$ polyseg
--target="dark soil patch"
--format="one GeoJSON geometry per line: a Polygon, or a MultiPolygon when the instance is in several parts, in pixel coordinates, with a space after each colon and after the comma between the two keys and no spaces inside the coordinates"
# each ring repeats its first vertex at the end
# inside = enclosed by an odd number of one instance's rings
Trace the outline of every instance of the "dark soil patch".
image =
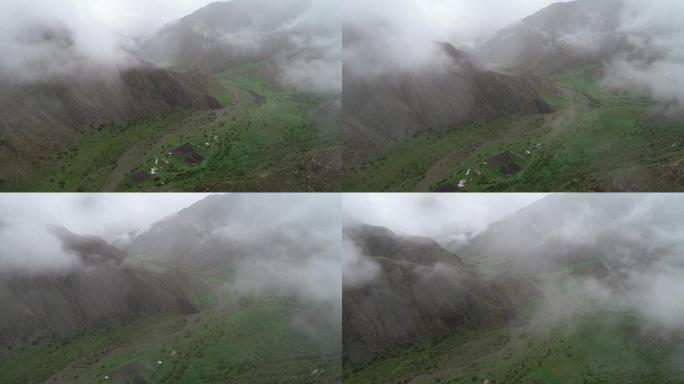
{"type": "Polygon", "coordinates": [[[129,179],[130,183],[134,185],[138,185],[142,184],[148,180],[149,180],[149,174],[146,172],[142,171],[138,171],[134,173],[129,177],[129,179]]]}
{"type": "Polygon", "coordinates": [[[147,370],[147,369],[142,363],[138,362],[132,362],[112,372],[110,376],[113,384],[127,384],[131,383],[138,384],[145,384],[149,383],[143,378],[147,370]]]}
{"type": "Polygon", "coordinates": [[[195,166],[203,162],[204,158],[191,143],[186,143],[172,150],[172,153],[177,157],[183,162],[189,165],[195,166]]]}
{"type": "Polygon", "coordinates": [[[519,173],[522,169],[516,162],[516,156],[512,153],[509,150],[496,156],[489,160],[489,164],[494,171],[499,173],[504,176],[509,177],[519,173]]]}

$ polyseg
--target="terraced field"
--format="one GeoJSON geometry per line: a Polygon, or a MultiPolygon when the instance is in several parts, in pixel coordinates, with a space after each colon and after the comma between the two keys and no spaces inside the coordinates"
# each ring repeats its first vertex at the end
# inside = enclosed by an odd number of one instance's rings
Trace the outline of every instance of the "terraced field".
{"type": "Polygon", "coordinates": [[[340,128],[339,117],[321,110],[333,101],[280,88],[261,73],[266,63],[233,67],[230,71],[217,75],[224,89],[217,97],[226,105],[224,109],[209,111],[180,111],[164,117],[150,119],[125,126],[108,125],[84,137],[82,141],[68,151],[56,155],[55,159],[38,165],[39,171],[27,178],[16,180],[4,180],[2,189],[18,191],[193,191],[214,190],[237,191],[306,191],[339,189],[340,128]],[[189,157],[177,152],[179,148],[191,148],[189,157]]]}
{"type": "Polygon", "coordinates": [[[684,185],[684,135],[676,117],[651,100],[601,88],[601,67],[588,65],[554,77],[559,92],[546,98],[557,112],[547,115],[516,115],[455,127],[447,133],[418,135],[401,143],[380,159],[364,164],[345,164],[344,189],[350,191],[374,190],[383,191],[598,191],[606,190],[617,191],[681,190],[684,185]]]}

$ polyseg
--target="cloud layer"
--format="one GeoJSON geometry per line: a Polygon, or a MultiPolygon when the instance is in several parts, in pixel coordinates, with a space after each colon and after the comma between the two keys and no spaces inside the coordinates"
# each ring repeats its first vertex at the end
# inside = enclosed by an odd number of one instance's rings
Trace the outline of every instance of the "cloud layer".
{"type": "Polygon", "coordinates": [[[623,33],[639,54],[616,58],[607,71],[605,82],[609,86],[638,92],[667,103],[676,103],[684,107],[684,24],[680,23],[684,15],[684,3],[674,0],[666,0],[657,2],[638,0],[625,0],[625,10],[621,16],[622,22],[619,32],[623,33]]]}

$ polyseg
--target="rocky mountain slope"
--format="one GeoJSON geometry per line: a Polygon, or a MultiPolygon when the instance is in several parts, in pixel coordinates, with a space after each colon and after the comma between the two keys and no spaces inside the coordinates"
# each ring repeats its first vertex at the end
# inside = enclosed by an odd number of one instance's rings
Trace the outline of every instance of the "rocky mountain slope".
{"type": "Polygon", "coordinates": [[[25,174],[33,162],[66,150],[81,137],[109,123],[122,124],[139,119],[159,116],[183,109],[212,109],[221,108],[222,104],[210,95],[220,87],[213,78],[199,71],[185,73],[175,72],[143,65],[113,74],[94,74],[90,76],[70,75],[63,77],[26,83],[10,83],[0,89],[0,160],[13,166],[3,168],[2,174],[12,172],[16,174],[25,174]]]}
{"type": "MultiPolygon", "coordinates": [[[[519,295],[537,294],[532,282],[510,275],[502,274],[492,279],[486,279],[462,263],[458,256],[447,251],[429,238],[399,236],[384,228],[361,225],[352,225],[344,229],[345,236],[362,259],[377,267],[373,276],[363,281],[345,278],[343,300],[343,340],[345,361],[352,364],[368,362],[379,354],[392,348],[421,342],[462,330],[505,324],[516,317],[515,301],[519,295]]],[[[363,272],[350,267],[345,272],[345,276],[358,276],[363,272]]]]}
{"type": "Polygon", "coordinates": [[[127,256],[124,252],[95,237],[79,236],[63,228],[56,228],[55,233],[62,241],[64,250],[84,261],[77,267],[62,271],[22,272],[0,273],[0,304],[3,310],[0,316],[0,346],[6,347],[19,346],[29,343],[36,345],[49,342],[55,338],[67,338],[88,330],[108,325],[114,325],[148,315],[192,314],[197,311],[189,298],[189,293],[205,289],[203,285],[189,275],[177,270],[159,273],[124,263],[127,256]]]}
{"type": "Polygon", "coordinates": [[[543,100],[543,94],[553,91],[553,87],[541,78],[530,73],[514,75],[490,71],[484,68],[475,57],[448,44],[439,44],[439,48],[447,58],[447,64],[443,67],[412,71],[390,72],[375,76],[368,76],[349,70],[344,73],[343,111],[343,135],[346,159],[365,160],[384,151],[400,140],[417,134],[429,132],[443,132],[461,123],[513,113],[531,114],[552,112],[552,108],[543,100]]]}

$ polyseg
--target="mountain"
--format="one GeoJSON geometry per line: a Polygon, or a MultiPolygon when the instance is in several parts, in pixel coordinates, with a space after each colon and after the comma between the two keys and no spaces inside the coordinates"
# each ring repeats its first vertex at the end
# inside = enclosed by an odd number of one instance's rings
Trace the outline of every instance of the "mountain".
{"type": "Polygon", "coordinates": [[[207,290],[204,285],[188,274],[175,270],[159,273],[125,263],[121,265],[127,257],[123,251],[112,246],[97,237],[76,235],[63,228],[54,228],[55,235],[61,240],[65,251],[77,255],[82,262],[79,266],[64,271],[42,272],[0,272],[0,304],[4,308],[0,317],[0,346],[6,347],[45,344],[56,338],[67,338],[108,325],[115,325],[149,315],[166,315],[194,313],[198,311],[187,296],[192,292],[207,290]]]}
{"type": "Polygon", "coordinates": [[[0,272],[0,383],[180,383],[184,382],[283,383],[340,383],[341,319],[339,245],[334,241],[341,237],[332,214],[324,209],[334,200],[322,197],[294,195],[258,195],[237,194],[210,196],[156,223],[136,236],[110,243],[96,236],[81,236],[59,226],[50,226],[48,231],[61,241],[60,257],[77,265],[71,268],[49,271],[47,264],[28,271],[16,269],[0,272]]]}
{"type": "Polygon", "coordinates": [[[152,37],[143,41],[139,49],[140,54],[146,59],[162,65],[180,66],[186,68],[201,68],[214,72],[219,72],[229,66],[273,59],[277,55],[294,48],[283,29],[296,20],[311,4],[311,0],[274,1],[270,0],[234,0],[227,2],[214,2],[181,19],[168,24],[152,37]]]}
{"type": "Polygon", "coordinates": [[[239,0],[213,3],[163,27],[159,32],[112,48],[111,57],[90,56],[79,46],[77,36],[66,25],[46,23],[28,27],[16,40],[17,49],[44,53],[23,68],[0,68],[0,158],[5,166],[0,172],[0,189],[17,190],[109,191],[114,190],[229,190],[233,191],[276,190],[334,190],[340,181],[340,144],[341,32],[338,21],[329,20],[326,4],[310,0],[239,0]],[[171,146],[193,152],[194,162],[169,150],[171,146]],[[177,158],[179,164],[165,157],[177,158]]]}
{"type": "Polygon", "coordinates": [[[536,275],[562,271],[595,277],[613,283],[624,277],[623,272],[628,271],[632,273],[650,268],[672,255],[676,248],[669,241],[653,242],[669,227],[669,223],[682,211],[672,205],[670,200],[656,196],[606,194],[593,196],[556,194],[549,196],[491,225],[487,230],[471,239],[470,245],[460,251],[466,257],[483,259],[503,270],[536,275]],[[644,216],[645,208],[657,213],[644,216]],[[659,221],[653,220],[655,216],[660,217],[659,221]]]}
{"type": "MultiPolygon", "coordinates": [[[[355,162],[373,158],[382,153],[401,140],[418,134],[431,132],[442,133],[460,124],[507,114],[533,114],[548,113],[554,111],[544,100],[544,95],[554,92],[553,87],[542,78],[530,73],[515,75],[487,70],[475,57],[446,43],[439,43],[438,48],[447,59],[444,68],[439,67],[422,70],[402,71],[386,73],[371,77],[348,69],[344,72],[343,113],[343,135],[346,159],[355,162]]],[[[359,36],[355,39],[363,39],[368,37],[359,36]]]]}
{"type": "Polygon", "coordinates": [[[113,74],[73,75],[27,83],[6,83],[0,91],[0,158],[6,166],[0,173],[0,178],[28,174],[34,163],[68,149],[85,136],[110,123],[122,125],[137,120],[150,117],[158,117],[178,110],[195,109],[205,110],[222,108],[222,104],[210,94],[221,88],[212,77],[199,71],[181,73],[142,65],[113,74]]]}
{"type": "Polygon", "coordinates": [[[144,257],[159,258],[173,265],[183,265],[190,268],[199,269],[208,269],[230,261],[235,255],[231,253],[235,245],[228,243],[223,244],[220,235],[215,233],[218,229],[237,222],[251,213],[245,210],[249,199],[240,195],[212,195],[173,215],[156,223],[148,230],[137,235],[128,248],[131,253],[144,257]]]}
{"type": "Polygon", "coordinates": [[[516,318],[518,310],[515,304],[519,297],[537,294],[534,283],[509,274],[501,274],[488,280],[464,264],[457,255],[449,252],[429,238],[400,236],[384,228],[357,224],[344,228],[344,236],[359,253],[359,257],[376,266],[375,275],[365,281],[347,278],[362,275],[352,267],[344,271],[346,279],[343,284],[343,341],[345,362],[352,364],[367,363],[382,353],[395,348],[419,343],[456,332],[505,324],[516,318]]]}
{"type": "Polygon", "coordinates": [[[298,195],[275,195],[251,196],[240,194],[221,194],[210,196],[153,225],[150,229],[135,236],[126,248],[130,254],[168,264],[199,271],[238,266],[249,268],[255,263],[284,262],[302,263],[325,256],[335,260],[339,258],[334,244],[317,237],[319,230],[328,230],[335,222],[335,209],[328,204],[321,206],[307,206],[298,195]],[[290,213],[291,206],[301,206],[300,214],[317,218],[305,220],[290,213]],[[307,220],[316,220],[313,225],[307,220]]]}
{"type": "Polygon", "coordinates": [[[552,74],[584,65],[605,63],[620,52],[626,52],[631,47],[628,37],[619,30],[623,20],[624,0],[579,0],[553,4],[505,28],[483,42],[478,47],[478,55],[484,59],[500,66],[526,71],[531,70],[541,74],[552,74]]]}
{"type": "Polygon", "coordinates": [[[472,239],[470,247],[460,248],[458,256],[441,249],[430,239],[397,235],[384,228],[356,226],[345,231],[351,243],[346,254],[343,337],[345,352],[345,383],[508,383],[677,382],[684,369],[683,364],[673,364],[684,343],[679,297],[683,264],[681,255],[682,197],[670,195],[557,194],[548,196],[506,217],[472,239]]]}

